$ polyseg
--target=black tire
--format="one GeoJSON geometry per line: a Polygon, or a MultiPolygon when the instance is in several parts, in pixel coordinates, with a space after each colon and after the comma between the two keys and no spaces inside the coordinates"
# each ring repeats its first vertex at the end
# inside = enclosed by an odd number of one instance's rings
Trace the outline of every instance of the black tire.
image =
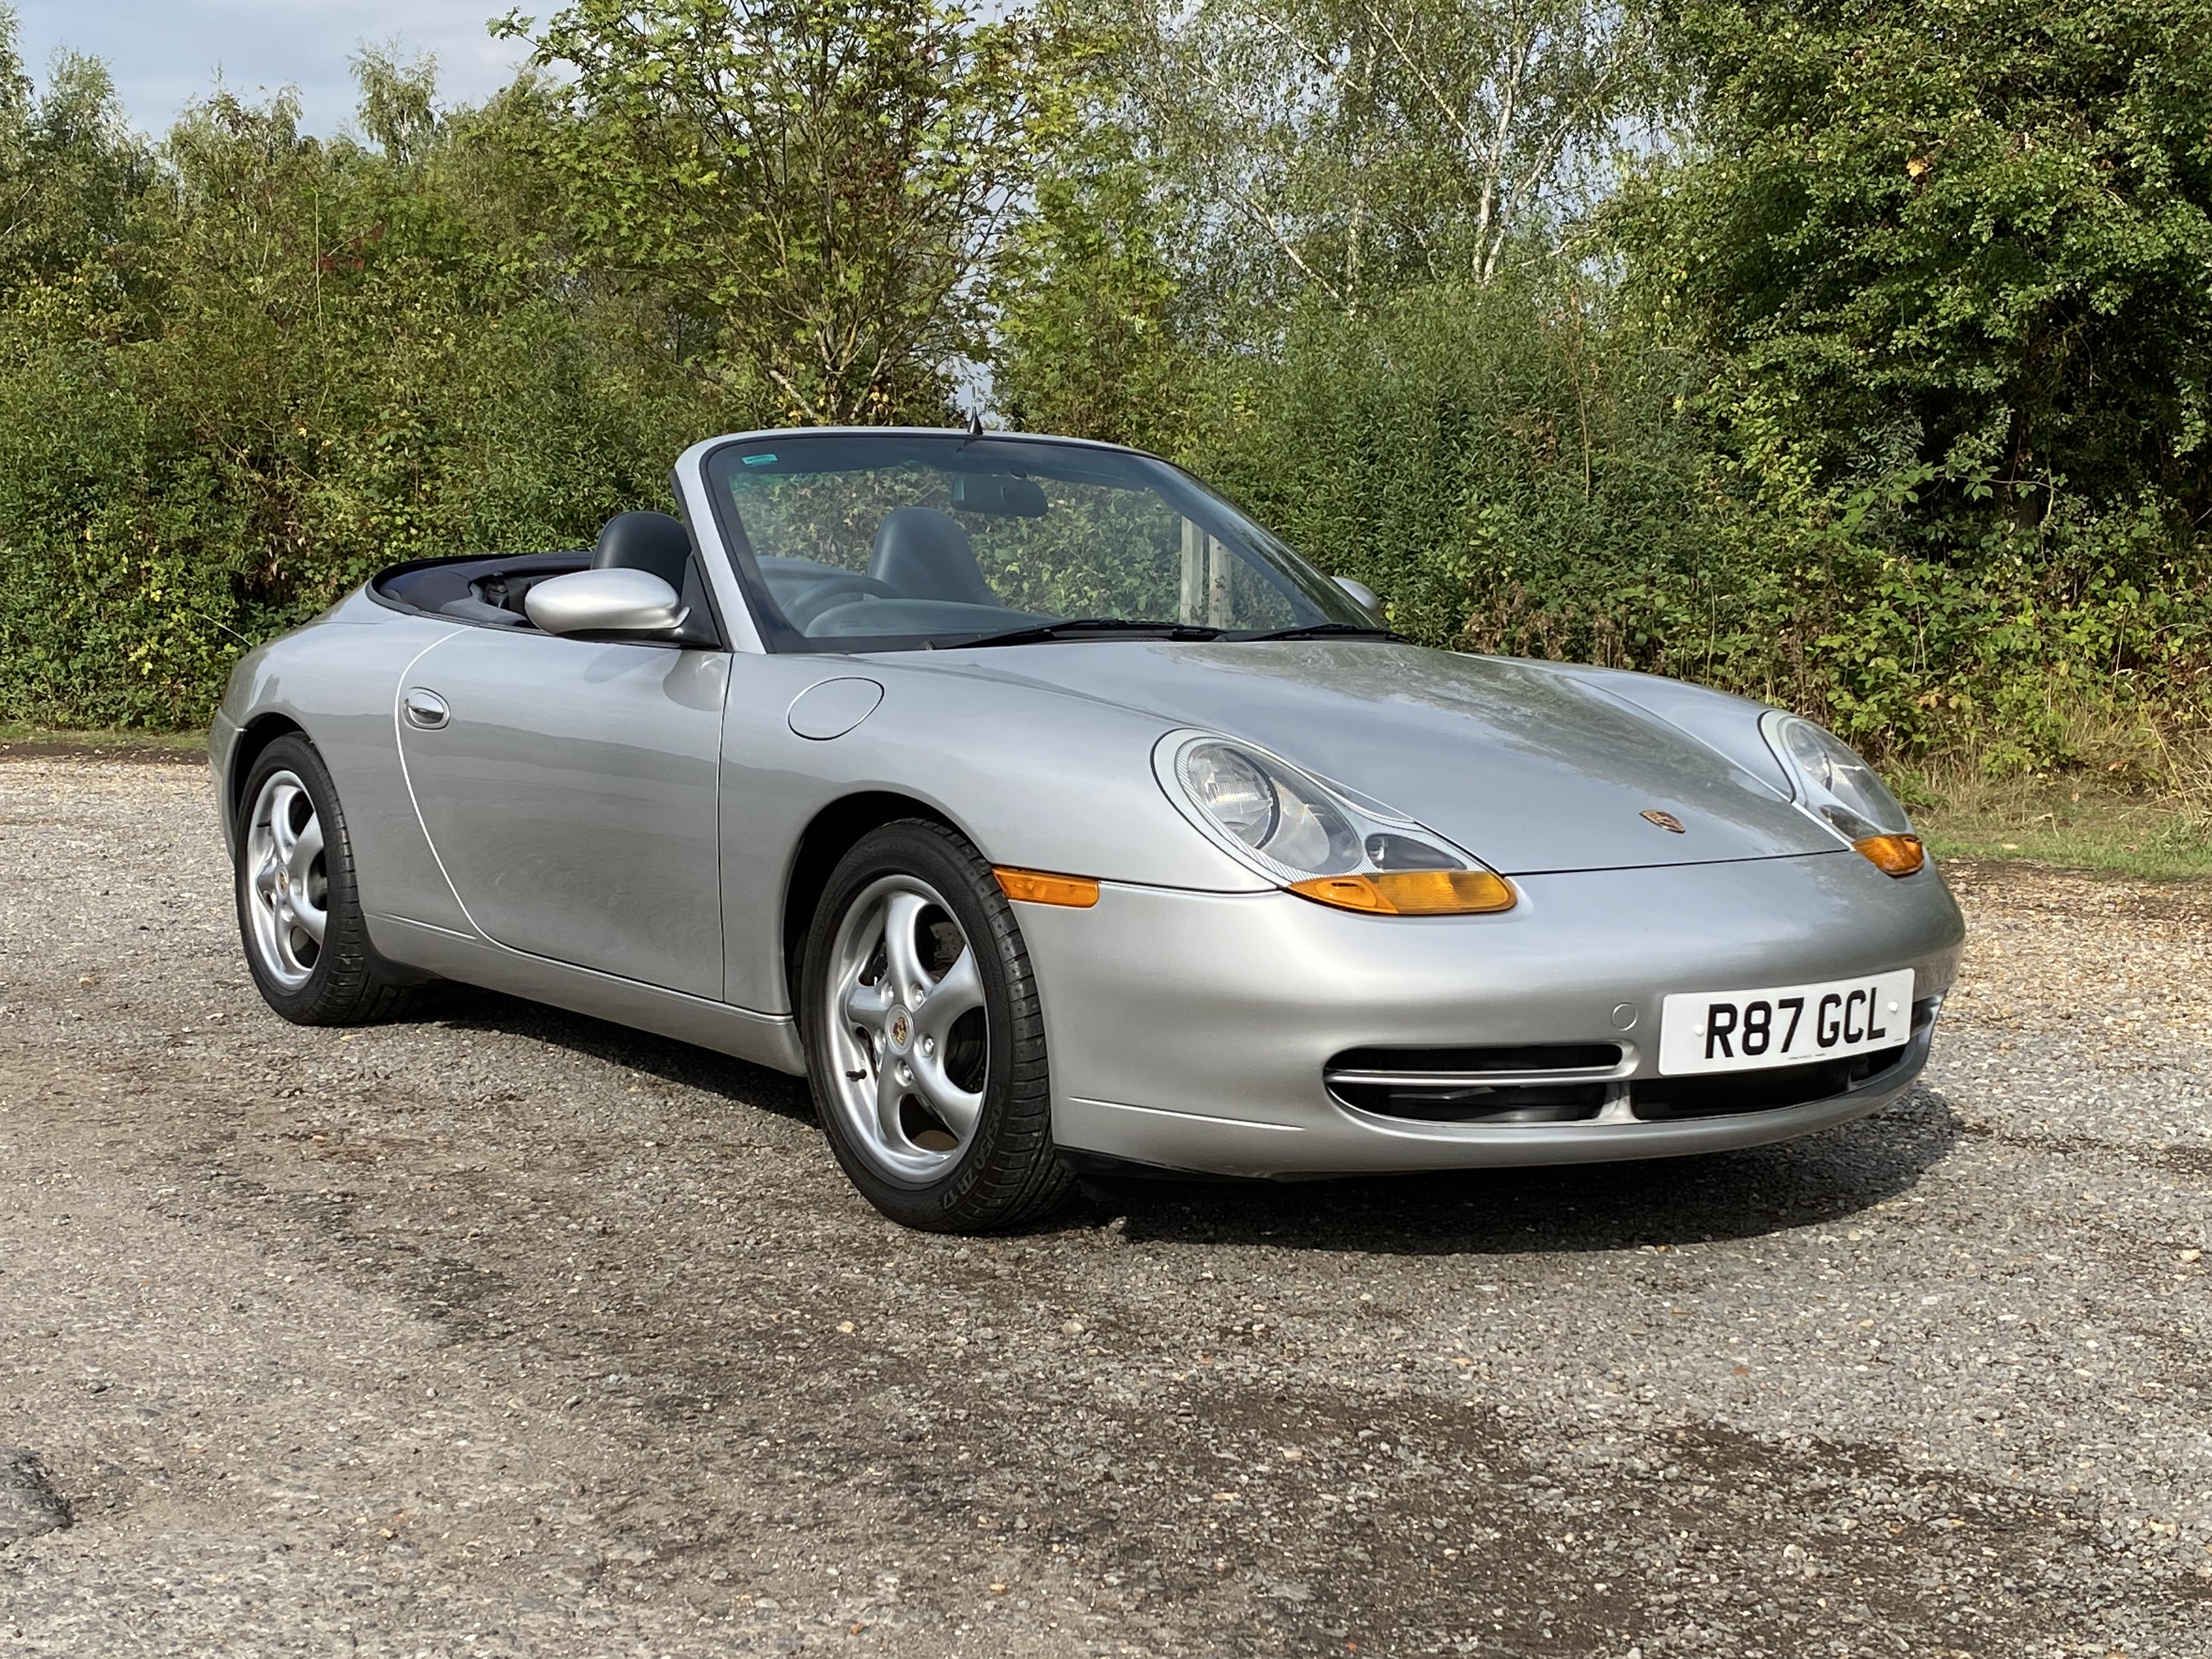
{"type": "Polygon", "coordinates": [[[1049,1076],[1039,991],[1015,914],[983,857],[962,837],[933,820],[904,819],[873,830],[852,848],[833,871],[809,926],[800,973],[800,1023],[817,1117],[841,1167],[861,1194],[889,1219],[918,1230],[965,1233],[1004,1230],[1036,1220],[1066,1202],[1076,1181],[1052,1143],[1049,1076]],[[934,1179],[891,1179],[871,1159],[834,1093],[837,1069],[827,1014],[837,942],[848,913],[885,877],[916,878],[939,893],[975,954],[983,989],[985,1022],[982,1107],[971,1138],[934,1179]]]}
{"type": "Polygon", "coordinates": [[[290,734],[273,741],[254,760],[239,798],[234,889],[242,948],[258,989],[272,1010],[293,1023],[313,1026],[349,1026],[378,1022],[403,1015],[416,1002],[423,977],[386,962],[370,944],[361,904],[346,821],[337,792],[316,748],[304,736],[290,734]],[[322,833],[322,853],[314,863],[319,880],[325,931],[307,966],[304,983],[292,984],[264,955],[270,948],[256,937],[253,856],[255,809],[270,782],[286,775],[299,781],[322,833]]]}

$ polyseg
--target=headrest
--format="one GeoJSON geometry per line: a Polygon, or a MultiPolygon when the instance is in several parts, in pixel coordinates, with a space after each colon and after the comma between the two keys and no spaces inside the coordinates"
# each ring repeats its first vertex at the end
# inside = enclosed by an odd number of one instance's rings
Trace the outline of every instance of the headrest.
{"type": "Polygon", "coordinates": [[[908,506],[893,510],[881,520],[874,538],[869,575],[890,585],[905,597],[996,606],[1000,602],[981,575],[966,532],[951,516],[932,507],[908,506]]]}
{"type": "Polygon", "coordinates": [[[686,572],[691,552],[689,535],[680,520],[659,512],[635,511],[620,513],[608,522],[597,538],[592,562],[594,569],[621,568],[641,570],[659,577],[681,596],[684,590],[686,572]]]}

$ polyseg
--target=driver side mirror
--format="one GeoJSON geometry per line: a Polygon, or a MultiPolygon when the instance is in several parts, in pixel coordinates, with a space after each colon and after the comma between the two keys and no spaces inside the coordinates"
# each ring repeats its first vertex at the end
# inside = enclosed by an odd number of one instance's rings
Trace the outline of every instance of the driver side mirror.
{"type": "Polygon", "coordinates": [[[634,568],[589,569],[541,581],[529,590],[523,602],[530,621],[548,634],[619,633],[664,634],[682,626],[689,614],[675,590],[658,576],[634,568]]]}
{"type": "Polygon", "coordinates": [[[1372,590],[1357,579],[1340,575],[1333,578],[1334,583],[1372,616],[1379,620],[1383,616],[1382,602],[1372,590]]]}

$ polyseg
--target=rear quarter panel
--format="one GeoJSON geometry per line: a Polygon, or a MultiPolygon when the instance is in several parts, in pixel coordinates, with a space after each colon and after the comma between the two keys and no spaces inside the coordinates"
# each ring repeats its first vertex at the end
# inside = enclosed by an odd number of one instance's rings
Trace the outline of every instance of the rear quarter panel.
{"type": "MultiPolygon", "coordinates": [[[[378,917],[397,916],[473,935],[422,830],[399,760],[395,720],[397,695],[408,663],[456,627],[391,610],[357,591],[315,621],[248,653],[234,669],[217,719],[250,739],[261,722],[276,717],[298,726],[315,745],[336,784],[347,826],[373,942],[386,954],[404,961],[388,928],[379,931],[378,917]]],[[[249,742],[229,744],[231,759],[221,778],[227,810],[234,814],[244,755],[258,747],[249,742]]]]}

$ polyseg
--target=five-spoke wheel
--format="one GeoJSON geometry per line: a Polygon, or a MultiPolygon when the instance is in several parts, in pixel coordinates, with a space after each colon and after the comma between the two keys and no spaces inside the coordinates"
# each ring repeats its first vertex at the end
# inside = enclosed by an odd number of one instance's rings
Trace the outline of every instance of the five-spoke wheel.
{"type": "Polygon", "coordinates": [[[328,929],[328,882],[324,830],[307,789],[294,772],[280,769],[269,774],[260,786],[246,822],[245,862],[247,871],[249,935],[261,968],[278,985],[293,991],[305,988],[319,957],[328,929]]]}
{"type": "Polygon", "coordinates": [[[911,819],[886,825],[862,839],[833,872],[808,935],[801,1018],[822,1126],[847,1173],[879,1209],[909,1226],[963,1231],[1017,1225],[1060,1201],[1073,1181],[1053,1147],[1042,1024],[1036,986],[1014,913],[980,853],[945,826],[911,819]]]}
{"type": "Polygon", "coordinates": [[[926,882],[909,875],[878,877],[847,909],[838,935],[828,989],[836,1075],[829,1081],[839,1108],[860,1147],[890,1179],[918,1183],[933,1178],[972,1141],[981,1114],[988,1069],[988,1014],[975,953],[944,899],[926,882]]]}

